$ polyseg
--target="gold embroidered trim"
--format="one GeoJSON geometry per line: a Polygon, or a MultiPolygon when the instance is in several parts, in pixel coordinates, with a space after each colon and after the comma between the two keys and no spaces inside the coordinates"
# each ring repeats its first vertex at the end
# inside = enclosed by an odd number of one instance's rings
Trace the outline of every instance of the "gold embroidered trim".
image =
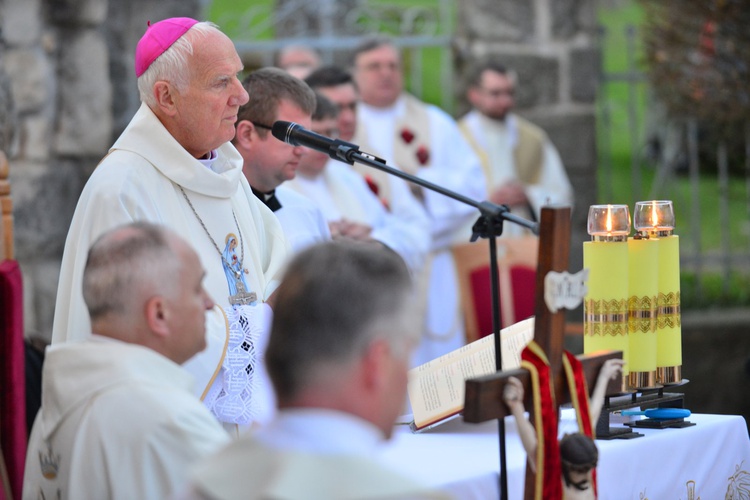
{"type": "Polygon", "coordinates": [[[628,300],[628,329],[630,333],[645,333],[656,332],[657,318],[657,297],[653,297],[643,296],[644,297],[631,296],[628,300]]]}
{"type": "Polygon", "coordinates": [[[671,292],[666,294],[662,293],[659,294],[657,300],[657,328],[660,329],[681,327],[680,291],[676,292],[671,292]]]}
{"type": "Polygon", "coordinates": [[[627,302],[625,299],[599,300],[589,300],[584,301],[584,336],[593,336],[600,335],[605,336],[609,335],[613,336],[624,335],[628,334],[628,313],[627,302]]]}

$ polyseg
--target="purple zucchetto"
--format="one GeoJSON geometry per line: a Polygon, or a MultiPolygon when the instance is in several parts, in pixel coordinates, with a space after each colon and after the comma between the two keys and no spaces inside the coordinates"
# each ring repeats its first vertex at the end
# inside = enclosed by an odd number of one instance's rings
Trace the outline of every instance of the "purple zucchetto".
{"type": "Polygon", "coordinates": [[[198,21],[194,19],[185,17],[178,17],[176,18],[169,18],[153,24],[149,21],[147,30],[137,44],[135,55],[135,68],[136,76],[139,77],[149,68],[151,64],[198,21]]]}

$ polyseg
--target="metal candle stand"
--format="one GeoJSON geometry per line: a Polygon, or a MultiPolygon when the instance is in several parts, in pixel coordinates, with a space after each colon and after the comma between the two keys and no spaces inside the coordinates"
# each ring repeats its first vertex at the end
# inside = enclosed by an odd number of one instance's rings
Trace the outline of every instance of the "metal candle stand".
{"type": "Polygon", "coordinates": [[[615,439],[630,439],[643,436],[643,434],[632,431],[634,427],[647,428],[681,428],[696,425],[688,421],[683,418],[671,419],[644,419],[626,423],[626,427],[610,427],[610,416],[612,412],[636,408],[684,408],[684,393],[665,392],[665,389],[670,389],[687,384],[689,380],[683,379],[679,383],[649,388],[639,389],[635,392],[610,396],[606,396],[602,411],[596,425],[596,439],[610,440],[615,439]]]}

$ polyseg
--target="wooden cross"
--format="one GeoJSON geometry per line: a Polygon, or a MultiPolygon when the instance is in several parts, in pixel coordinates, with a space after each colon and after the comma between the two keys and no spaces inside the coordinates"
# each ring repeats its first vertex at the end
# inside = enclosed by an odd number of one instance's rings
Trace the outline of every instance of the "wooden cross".
{"type": "MultiPolygon", "coordinates": [[[[565,310],[561,309],[554,313],[549,310],[544,298],[544,290],[545,278],[550,271],[562,272],[567,270],[570,246],[570,207],[543,207],[541,213],[539,255],[536,279],[535,326],[534,340],[544,351],[549,361],[554,384],[556,406],[571,401],[564,378],[563,367],[563,348],[565,321],[565,310]]],[[[465,395],[464,420],[473,423],[479,423],[490,420],[502,418],[510,414],[502,399],[504,388],[509,377],[513,376],[519,379],[524,387],[525,408],[533,408],[530,373],[524,369],[502,370],[494,374],[466,381],[465,395]]],[[[599,371],[606,360],[613,358],[622,358],[621,351],[608,351],[602,354],[577,356],[582,364],[585,377],[590,391],[594,387],[599,371]]],[[[525,499],[534,499],[534,476],[527,466],[525,499]]],[[[613,380],[610,380],[606,394],[618,394],[622,386],[621,374],[613,380]]],[[[534,411],[529,413],[532,419],[534,411]]],[[[595,428],[597,422],[591,422],[595,428]]]]}

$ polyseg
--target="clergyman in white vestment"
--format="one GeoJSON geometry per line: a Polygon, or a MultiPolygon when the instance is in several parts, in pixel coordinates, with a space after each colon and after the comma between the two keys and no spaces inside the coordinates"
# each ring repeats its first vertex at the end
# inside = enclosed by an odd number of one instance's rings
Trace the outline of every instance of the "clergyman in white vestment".
{"type": "Polygon", "coordinates": [[[206,288],[218,307],[215,313],[207,315],[207,349],[184,365],[196,380],[195,392],[213,413],[230,427],[268,420],[273,410],[273,395],[261,360],[266,338],[266,301],[275,290],[288,247],[277,219],[253,195],[242,173],[242,158],[230,143],[239,107],[249,99],[236,75],[243,67],[231,40],[209,23],[202,23],[186,18],[173,18],[151,24],[136,48],[136,71],[142,106],[89,179],[79,199],[67,237],[58,288],[52,340],[53,344],[87,337],[91,329],[80,289],[86,250],[94,239],[113,226],[140,219],[165,224],[193,244],[206,271],[206,288]]]}
{"type": "Polygon", "coordinates": [[[55,344],[47,349],[43,371],[42,404],[36,418],[29,441],[23,491],[23,499],[129,500],[134,499],[163,499],[182,487],[191,463],[217,450],[231,439],[221,425],[193,394],[193,377],[179,366],[206,346],[204,315],[215,306],[203,286],[204,271],[197,254],[181,237],[161,226],[140,222],[109,231],[94,243],[83,273],[83,293],[90,313],[93,334],[76,341],[55,344]]]}
{"type": "MultiPolygon", "coordinates": [[[[287,185],[310,199],[322,212],[329,224],[334,239],[353,239],[359,241],[381,243],[398,253],[413,272],[418,273],[422,268],[430,243],[427,214],[417,203],[411,217],[398,216],[387,209],[382,200],[378,198],[367,184],[364,178],[346,164],[331,159],[323,152],[311,150],[300,159],[298,175],[287,185]]],[[[336,137],[337,111],[336,105],[319,93],[311,127],[312,131],[326,137],[336,137]]],[[[401,187],[403,196],[412,197],[407,188],[402,184],[393,184],[394,188],[401,187]]]]}
{"type": "MultiPolygon", "coordinates": [[[[542,205],[573,205],[573,190],[557,150],[542,129],[523,118],[511,112],[514,105],[515,75],[494,60],[485,60],[476,65],[470,73],[467,97],[474,108],[459,121],[460,129],[481,160],[487,180],[488,191],[487,198],[492,203],[509,205],[513,214],[539,221],[542,205]]],[[[504,224],[503,236],[518,236],[529,234],[527,230],[515,224],[504,224]]]]}
{"type": "MultiPolygon", "coordinates": [[[[367,39],[355,49],[353,57],[353,73],[362,101],[358,103],[356,134],[353,141],[364,151],[371,151],[404,171],[477,201],[484,200],[486,189],[484,175],[478,158],[461,134],[455,121],[446,113],[435,106],[426,104],[403,90],[403,77],[399,52],[390,40],[382,38],[367,39]]],[[[427,310],[422,342],[413,361],[414,366],[419,365],[463,346],[465,342],[456,273],[450,247],[457,241],[467,243],[471,237],[470,225],[481,215],[477,209],[431,190],[416,188],[430,217],[431,243],[431,262],[427,270],[427,310]]]]}

